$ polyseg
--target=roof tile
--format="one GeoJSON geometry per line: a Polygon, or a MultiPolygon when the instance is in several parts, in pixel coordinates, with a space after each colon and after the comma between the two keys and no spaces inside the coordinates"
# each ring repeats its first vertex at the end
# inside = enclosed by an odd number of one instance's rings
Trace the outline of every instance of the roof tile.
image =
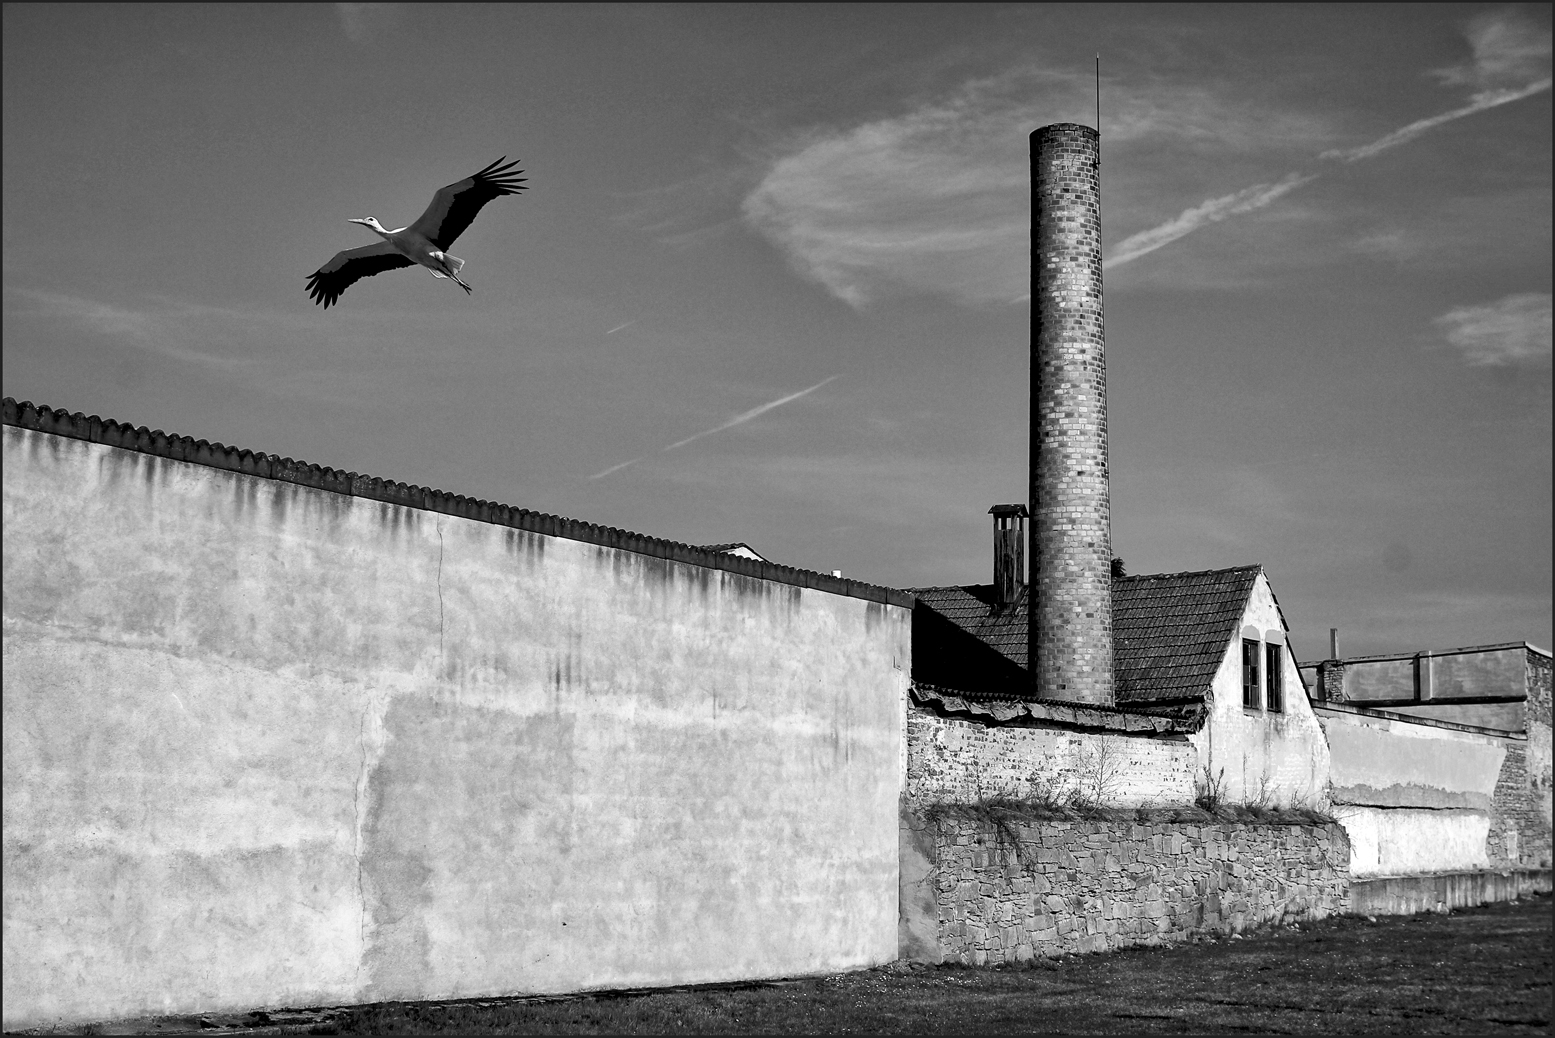
{"type": "MultiPolygon", "coordinates": [[[[1233,637],[1240,627],[1248,599],[1262,566],[1254,565],[1216,570],[1120,577],[1113,581],[1114,688],[1118,704],[1203,699],[1233,637]]],[[[1027,596],[1024,588],[1010,608],[994,610],[994,585],[907,588],[922,604],[938,612],[1024,668],[1027,663],[1027,596]]]]}
{"type": "Polygon", "coordinates": [[[339,470],[279,456],[247,451],[154,430],[4,397],[0,402],[0,418],[4,425],[98,443],[155,456],[306,486],[347,496],[360,497],[606,546],[650,556],[902,607],[910,607],[913,601],[900,590],[699,547],[609,527],[339,470]]]}

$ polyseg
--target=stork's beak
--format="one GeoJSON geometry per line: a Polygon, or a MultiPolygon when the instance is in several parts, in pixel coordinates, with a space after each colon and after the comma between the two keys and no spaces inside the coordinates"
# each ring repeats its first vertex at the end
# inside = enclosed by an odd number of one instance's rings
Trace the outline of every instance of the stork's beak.
{"type": "Polygon", "coordinates": [[[367,220],[363,219],[356,218],[352,218],[347,220],[349,222],[366,226],[370,226],[367,220]]]}

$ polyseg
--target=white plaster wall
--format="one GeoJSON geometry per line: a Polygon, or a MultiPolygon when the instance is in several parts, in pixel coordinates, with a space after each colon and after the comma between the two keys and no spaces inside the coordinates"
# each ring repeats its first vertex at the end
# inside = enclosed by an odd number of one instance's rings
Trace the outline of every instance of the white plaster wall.
{"type": "Polygon", "coordinates": [[[910,610],[5,426],[4,431],[4,1025],[6,1029],[144,1014],[712,981],[833,971],[895,958],[901,706],[910,665],[910,610]]]}
{"type": "Polygon", "coordinates": [[[1323,708],[1319,715],[1328,737],[1331,757],[1331,797],[1335,802],[1377,806],[1492,810],[1494,791],[1507,753],[1502,740],[1480,734],[1323,708]]]}
{"type": "Polygon", "coordinates": [[[1479,811],[1389,808],[1355,805],[1335,805],[1331,810],[1348,835],[1351,847],[1351,876],[1363,878],[1485,869],[1490,866],[1486,844],[1490,821],[1488,813],[1479,811]]]}
{"type": "Polygon", "coordinates": [[[1060,800],[1076,794],[1092,803],[1122,807],[1187,805],[1193,803],[1197,754],[1187,739],[1007,726],[992,726],[958,718],[945,718],[916,708],[909,711],[907,725],[907,796],[915,801],[967,803],[993,797],[1049,797],[1060,800]]]}
{"type": "Polygon", "coordinates": [[[1237,634],[1231,639],[1212,684],[1206,723],[1191,738],[1198,752],[1200,773],[1220,777],[1222,798],[1231,803],[1256,803],[1261,799],[1273,806],[1322,807],[1326,802],[1330,763],[1328,746],[1321,727],[1306,696],[1293,652],[1284,652],[1284,712],[1251,711],[1242,706],[1240,629],[1250,625],[1262,632],[1285,632],[1282,618],[1265,574],[1259,573],[1237,634]]]}

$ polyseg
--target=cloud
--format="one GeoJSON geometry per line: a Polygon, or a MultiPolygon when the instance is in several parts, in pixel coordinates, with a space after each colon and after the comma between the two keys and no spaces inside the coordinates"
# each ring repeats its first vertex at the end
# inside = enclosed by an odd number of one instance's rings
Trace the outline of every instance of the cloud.
{"type": "Polygon", "coordinates": [[[1550,90],[1551,37],[1547,30],[1528,21],[1517,10],[1487,12],[1471,21],[1465,31],[1473,54],[1470,62],[1432,71],[1444,85],[1477,88],[1466,105],[1416,121],[1356,148],[1326,150],[1319,158],[1353,162],[1366,159],[1414,139],[1437,126],[1550,90]]]}
{"type": "Polygon", "coordinates": [[[1104,268],[1110,268],[1127,263],[1175,241],[1208,224],[1265,207],[1294,189],[1316,178],[1317,174],[1291,173],[1278,182],[1255,185],[1224,196],[1208,200],[1184,211],[1176,218],[1127,238],[1112,247],[1111,255],[1104,260],[1104,268]]]}
{"type": "MultiPolygon", "coordinates": [[[[1028,225],[1023,194],[1027,177],[1024,128],[1011,124],[995,135],[985,127],[959,125],[969,106],[964,99],[869,124],[845,133],[825,136],[774,163],[767,177],[744,199],[744,220],[786,252],[796,269],[851,305],[861,306],[890,284],[947,291],[979,302],[1009,297],[1011,288],[999,268],[1024,252],[1028,225]],[[990,139],[1001,135],[1009,140],[1008,148],[993,147],[990,139]],[[968,137],[980,138],[967,152],[956,146],[958,137],[964,146],[968,137]]],[[[985,113],[983,121],[1006,121],[985,113]]]]}
{"type": "MultiPolygon", "coordinates": [[[[143,298],[131,307],[48,290],[7,285],[7,318],[26,316],[68,329],[66,339],[80,339],[83,333],[97,338],[111,350],[134,350],[175,362],[186,372],[197,370],[279,397],[327,401],[333,405],[380,406],[396,392],[394,368],[373,363],[340,371],[343,358],[370,356],[378,361],[397,344],[384,332],[391,319],[378,315],[324,316],[320,311],[240,310],[157,296],[143,298]],[[320,364],[320,341],[328,341],[330,358],[320,364]],[[13,310],[12,299],[26,301],[13,310]]],[[[407,352],[422,352],[425,348],[419,329],[402,327],[409,322],[401,318],[401,330],[419,339],[407,352]]]]}
{"type": "MultiPolygon", "coordinates": [[[[1412,140],[1440,125],[1552,89],[1550,76],[1515,87],[1494,86],[1497,82],[1549,65],[1550,38],[1510,15],[1496,14],[1477,19],[1468,32],[1474,51],[1473,63],[1435,73],[1447,83],[1485,86],[1464,106],[1412,122],[1369,143],[1351,149],[1331,149],[1321,153],[1318,158],[1349,163],[1365,160],[1412,140]]],[[[1278,183],[1257,185],[1207,201],[1184,211],[1174,219],[1134,235],[1114,245],[1104,267],[1120,266],[1181,238],[1210,223],[1261,208],[1320,175],[1292,173],[1278,183]]]]}
{"type": "MultiPolygon", "coordinates": [[[[1091,76],[1053,72],[1026,65],[975,81],[910,111],[850,127],[821,127],[786,144],[741,204],[744,223],[779,247],[796,271],[856,308],[892,291],[939,293],[973,305],[1029,299],[1029,166],[1026,137],[1033,127],[1090,113],[1091,76]]],[[[1197,85],[1143,79],[1104,84],[1106,141],[1113,154],[1127,156],[1108,189],[1108,226],[1133,223],[1131,211],[1148,207],[1182,167],[1227,169],[1234,162],[1267,169],[1270,161],[1308,162],[1333,137],[1322,118],[1273,110],[1254,101],[1197,85]]],[[[1468,101],[1449,111],[1415,121],[1362,146],[1324,150],[1318,158],[1351,163],[1371,158],[1444,124],[1548,90],[1549,34],[1516,13],[1480,16],[1465,30],[1473,54],[1468,62],[1433,73],[1445,84],[1475,89],[1468,101]]],[[[1108,248],[1108,267],[1128,263],[1215,222],[1260,210],[1321,175],[1321,170],[1298,170],[1275,182],[1251,173],[1252,186],[1209,199],[1108,248]]]]}
{"type": "MultiPolygon", "coordinates": [[[[787,144],[742,203],[744,223],[778,246],[798,272],[857,308],[891,291],[936,292],[970,303],[1008,303],[1029,288],[1029,133],[1037,126],[1090,115],[1094,85],[1092,75],[1019,67],[969,82],[945,96],[901,114],[846,128],[820,128],[787,144]]],[[[1137,158],[1123,168],[1169,165],[1183,149],[1243,158],[1322,139],[1311,120],[1247,108],[1241,99],[1224,99],[1199,86],[1152,80],[1104,84],[1107,147],[1135,150],[1137,158]]],[[[1125,193],[1109,195],[1110,220],[1129,208],[1125,193]]]]}
{"type": "Polygon", "coordinates": [[[378,28],[395,18],[394,4],[386,3],[337,3],[335,7],[341,22],[342,31],[352,43],[359,44],[366,42],[378,28]]]}
{"type": "Polygon", "coordinates": [[[1550,293],[1524,293],[1510,295],[1487,305],[1457,307],[1435,319],[1434,323],[1443,333],[1448,342],[1462,352],[1468,363],[1475,366],[1504,366],[1538,361],[1551,355],[1552,329],[1552,298],[1550,293]]]}
{"type": "Polygon", "coordinates": [[[1365,145],[1349,149],[1333,149],[1322,153],[1319,158],[1339,160],[1348,163],[1371,158],[1380,153],[1407,142],[1442,124],[1534,95],[1551,89],[1552,79],[1547,77],[1539,81],[1514,89],[1497,89],[1476,94],[1469,104],[1444,113],[1418,120],[1365,145]]]}
{"type": "MultiPolygon", "coordinates": [[[[214,370],[231,372],[249,363],[241,358],[215,355],[179,343],[187,337],[182,315],[153,309],[139,310],[47,290],[8,286],[7,290],[32,301],[40,314],[52,319],[65,321],[92,333],[150,352],[178,360],[198,364],[214,370]]],[[[213,308],[196,308],[207,311],[213,308]]]]}
{"type": "Polygon", "coordinates": [[[1515,10],[1500,10],[1486,13],[1472,20],[1465,33],[1471,46],[1472,58],[1468,63],[1448,67],[1432,72],[1446,85],[1468,85],[1482,90],[1535,80],[1547,74],[1552,52],[1551,35],[1515,10]]]}
{"type": "MultiPolygon", "coordinates": [[[[732,428],[750,421],[769,411],[803,397],[823,387],[841,376],[833,375],[812,386],[765,403],[740,414],[717,426],[699,432],[664,447],[661,452],[670,452],[704,437],[732,428]]],[[[596,480],[621,470],[644,459],[640,457],[613,466],[593,475],[589,479],[596,480]]]]}
{"type": "Polygon", "coordinates": [[[750,159],[743,156],[735,161],[704,155],[686,161],[695,171],[667,183],[615,194],[620,207],[613,220],[650,236],[660,244],[679,250],[694,248],[721,237],[736,226],[737,222],[730,214],[740,197],[747,193],[758,177],[750,159]]]}

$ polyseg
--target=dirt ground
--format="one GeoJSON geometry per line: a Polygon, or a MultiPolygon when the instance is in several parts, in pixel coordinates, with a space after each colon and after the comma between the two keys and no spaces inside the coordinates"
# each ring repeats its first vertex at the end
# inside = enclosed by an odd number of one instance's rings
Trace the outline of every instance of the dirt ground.
{"type": "Polygon", "coordinates": [[[203,1024],[206,1033],[486,1033],[539,1034],[777,1032],[824,1033],[1376,1033],[1415,1034],[1550,1033],[1552,905],[1547,895],[1447,915],[1333,919],[1311,925],[1176,946],[1049,960],[1029,970],[893,966],[836,976],[740,985],[533,999],[393,1004],[152,1022],[101,1028],[97,1033],[167,1033],[203,1024]]]}

